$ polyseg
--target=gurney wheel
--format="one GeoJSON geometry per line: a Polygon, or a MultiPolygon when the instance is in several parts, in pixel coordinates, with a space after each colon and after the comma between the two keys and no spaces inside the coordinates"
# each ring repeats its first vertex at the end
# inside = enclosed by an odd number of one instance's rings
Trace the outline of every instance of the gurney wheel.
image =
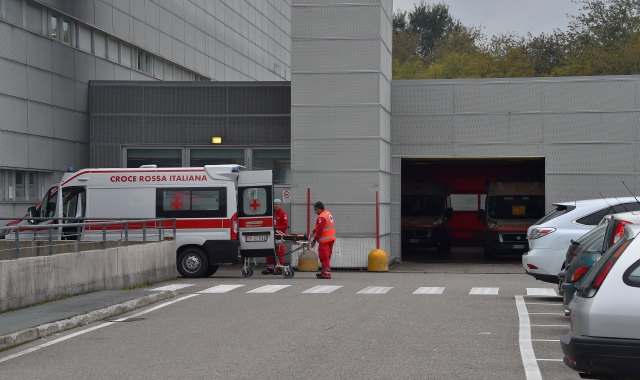
{"type": "Polygon", "coordinates": [[[242,276],[245,277],[249,277],[253,275],[253,271],[252,268],[248,267],[242,269],[242,276]]]}
{"type": "Polygon", "coordinates": [[[283,271],[283,277],[287,279],[294,277],[295,273],[293,269],[287,268],[286,267],[283,271]]]}

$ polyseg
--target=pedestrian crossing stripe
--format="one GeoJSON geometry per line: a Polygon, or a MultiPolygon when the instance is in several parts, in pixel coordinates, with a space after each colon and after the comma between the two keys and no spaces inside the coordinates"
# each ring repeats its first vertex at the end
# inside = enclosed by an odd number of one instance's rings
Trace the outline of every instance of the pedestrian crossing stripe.
{"type": "Polygon", "coordinates": [[[148,291],[169,291],[182,289],[188,287],[194,286],[196,284],[171,284],[173,285],[169,285],[157,288],[151,289],[148,291]]]}
{"type": "Polygon", "coordinates": [[[446,287],[420,287],[415,291],[411,294],[442,294],[445,288],[446,287]]]}
{"type": "Polygon", "coordinates": [[[496,295],[500,292],[498,287],[473,287],[470,292],[469,294],[476,295],[496,295]]]}
{"type": "Polygon", "coordinates": [[[242,287],[245,285],[241,285],[237,284],[239,285],[220,285],[210,288],[198,292],[196,292],[200,294],[221,293],[225,293],[237,288],[242,287]]]}
{"type": "Polygon", "coordinates": [[[246,293],[274,293],[278,291],[288,287],[292,285],[266,285],[249,291],[246,293]]]}
{"type": "Polygon", "coordinates": [[[386,287],[370,286],[356,293],[359,294],[384,294],[388,292],[388,291],[392,289],[392,287],[386,287]]]}
{"type": "Polygon", "coordinates": [[[527,296],[543,296],[558,297],[558,296],[555,290],[550,288],[527,288],[527,296]]]}
{"type": "Polygon", "coordinates": [[[330,286],[324,285],[326,286],[318,285],[320,286],[315,286],[309,289],[302,292],[303,293],[313,293],[317,294],[324,293],[322,294],[330,293],[342,287],[343,286],[330,286]]]}

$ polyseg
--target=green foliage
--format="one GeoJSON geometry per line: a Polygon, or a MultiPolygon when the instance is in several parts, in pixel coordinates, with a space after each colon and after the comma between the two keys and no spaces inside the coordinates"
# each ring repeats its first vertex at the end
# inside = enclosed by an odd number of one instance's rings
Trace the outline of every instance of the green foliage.
{"type": "Polygon", "coordinates": [[[430,5],[422,1],[410,12],[395,12],[393,19],[393,79],[428,79],[573,76],[640,74],[640,0],[572,0],[582,5],[581,13],[570,20],[567,33],[556,30],[551,34],[519,36],[514,34],[503,34],[491,37],[489,42],[478,27],[463,25],[450,14],[448,6],[442,3],[430,5]]]}

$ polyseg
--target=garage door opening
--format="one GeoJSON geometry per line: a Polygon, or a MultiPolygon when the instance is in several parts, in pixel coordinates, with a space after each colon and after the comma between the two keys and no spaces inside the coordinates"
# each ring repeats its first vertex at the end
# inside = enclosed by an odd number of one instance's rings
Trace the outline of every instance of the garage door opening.
{"type": "Polygon", "coordinates": [[[545,167],[544,158],[517,158],[448,159],[402,158],[401,236],[402,246],[402,260],[410,262],[476,262],[513,263],[521,260],[521,254],[527,250],[526,228],[545,214],[544,181],[545,167]]]}

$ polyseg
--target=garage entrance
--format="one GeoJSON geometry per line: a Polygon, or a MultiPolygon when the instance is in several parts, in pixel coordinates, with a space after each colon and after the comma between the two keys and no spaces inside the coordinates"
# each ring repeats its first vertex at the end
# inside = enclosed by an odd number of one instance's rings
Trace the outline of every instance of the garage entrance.
{"type": "MultiPolygon", "coordinates": [[[[514,230],[509,236],[504,235],[506,249],[501,249],[496,244],[503,241],[503,236],[485,239],[485,222],[479,220],[479,211],[485,208],[487,189],[496,189],[495,183],[499,183],[503,194],[510,194],[505,189],[515,184],[515,188],[539,188],[538,192],[524,192],[525,195],[509,195],[496,198],[507,211],[506,220],[501,226],[524,228],[526,220],[538,219],[544,211],[544,186],[545,164],[544,158],[538,157],[528,158],[515,157],[510,158],[437,159],[427,158],[403,158],[401,170],[402,186],[401,208],[402,220],[402,260],[412,262],[520,262],[522,251],[527,249],[524,234],[514,230]],[[513,237],[513,243],[506,241],[513,237]]],[[[488,218],[500,218],[500,212],[494,212],[495,200],[488,218]]]]}

